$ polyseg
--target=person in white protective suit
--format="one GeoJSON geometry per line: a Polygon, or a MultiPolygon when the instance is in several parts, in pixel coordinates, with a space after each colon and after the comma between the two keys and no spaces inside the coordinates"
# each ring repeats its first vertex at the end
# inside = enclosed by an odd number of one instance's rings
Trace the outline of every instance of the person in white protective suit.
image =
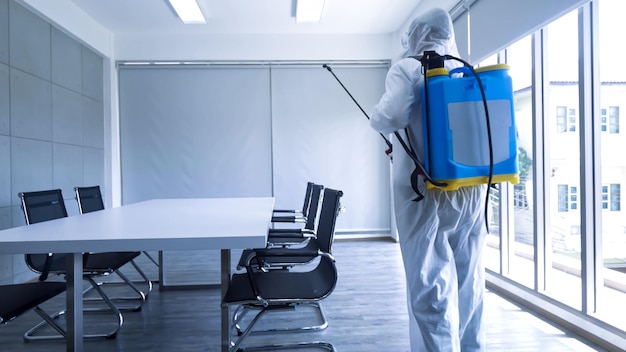
{"type": "MultiPolygon", "coordinates": [[[[482,211],[485,199],[486,185],[462,187],[453,191],[425,188],[423,175],[418,177],[418,185],[425,198],[416,201],[417,195],[411,185],[411,175],[415,169],[415,164],[405,151],[397,147],[393,154],[392,173],[394,208],[402,255],[406,274],[408,305],[420,331],[410,329],[413,351],[485,351],[485,330],[483,320],[484,271],[482,253],[486,232],[482,211]],[[423,347],[414,346],[423,338],[423,347]]],[[[421,90],[424,82],[421,63],[417,59],[407,57],[392,65],[387,75],[385,91],[371,116],[371,125],[376,131],[386,134],[398,131],[405,141],[409,140],[419,159],[424,161],[421,90]],[[408,137],[402,130],[408,127],[408,137]]],[[[413,21],[403,39],[408,56],[423,55],[425,50],[433,50],[441,55],[448,54],[459,58],[451,19],[447,12],[437,8],[425,12],[413,21]]],[[[461,65],[455,60],[445,60],[445,66],[449,69],[461,65]]]]}

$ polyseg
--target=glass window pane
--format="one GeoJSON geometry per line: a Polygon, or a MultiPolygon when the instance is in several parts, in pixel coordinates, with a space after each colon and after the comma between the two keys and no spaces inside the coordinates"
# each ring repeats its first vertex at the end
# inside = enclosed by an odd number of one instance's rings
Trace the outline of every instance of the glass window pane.
{"type": "MultiPolygon", "coordinates": [[[[580,138],[579,134],[577,108],[579,104],[578,67],[578,10],[575,10],[548,25],[547,30],[547,72],[549,84],[547,100],[552,107],[546,111],[556,111],[556,107],[567,107],[567,134],[558,129],[546,132],[546,143],[549,143],[547,161],[553,173],[546,186],[551,195],[550,207],[547,211],[547,245],[551,253],[546,264],[546,294],[570,306],[581,309],[581,281],[579,273],[581,268],[580,253],[580,213],[578,209],[578,196],[580,167],[579,148],[580,138]]],[[[553,120],[548,126],[558,126],[556,115],[546,117],[553,120]]]]}
{"type": "MultiPolygon", "coordinates": [[[[496,189],[490,189],[490,200],[491,214],[489,222],[489,232],[486,239],[486,253],[484,256],[484,263],[485,267],[497,273],[500,273],[501,264],[500,247],[501,242],[500,239],[500,190],[504,185],[498,185],[496,189]]],[[[476,67],[481,67],[498,64],[498,54],[494,54],[476,65],[476,67]]]]}
{"type": "Polygon", "coordinates": [[[626,218],[621,212],[621,187],[626,181],[626,160],[621,154],[626,148],[626,137],[619,131],[619,115],[622,105],[626,103],[626,73],[623,69],[623,45],[616,45],[622,41],[621,36],[626,30],[626,23],[623,18],[623,14],[626,9],[626,2],[622,0],[599,0],[599,31],[600,91],[600,104],[602,116],[608,115],[608,133],[602,133],[600,139],[601,148],[600,152],[602,185],[602,258],[604,263],[602,292],[598,293],[598,318],[626,331],[626,307],[623,303],[626,299],[626,290],[623,285],[626,280],[626,218]]]}
{"type": "MultiPolygon", "coordinates": [[[[534,239],[533,186],[532,171],[534,164],[533,160],[532,99],[531,93],[532,83],[532,39],[530,35],[507,47],[507,64],[511,67],[510,72],[513,81],[514,93],[515,116],[518,133],[518,157],[520,176],[520,183],[513,186],[513,225],[514,233],[509,235],[510,250],[508,254],[510,266],[508,276],[518,282],[530,288],[534,288],[534,239]]],[[[566,107],[563,107],[563,117],[565,118],[566,107]]]]}

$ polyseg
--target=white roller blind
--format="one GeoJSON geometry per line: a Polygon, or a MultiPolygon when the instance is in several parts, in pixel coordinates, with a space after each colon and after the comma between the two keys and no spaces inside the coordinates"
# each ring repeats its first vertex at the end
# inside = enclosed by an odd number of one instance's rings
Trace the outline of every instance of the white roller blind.
{"type": "Polygon", "coordinates": [[[588,0],[527,0],[523,1],[515,0],[478,0],[470,6],[470,31],[471,35],[468,43],[468,38],[467,13],[459,15],[454,22],[455,32],[460,54],[464,59],[468,59],[474,64],[533,32],[572,10],[590,1],[588,0]],[[468,57],[468,44],[470,48],[471,57],[468,57]]]}
{"type": "Polygon", "coordinates": [[[122,180],[122,202],[126,204],[153,198],[271,196],[271,131],[269,67],[212,67],[190,68],[148,67],[120,67],[120,119],[122,180]]]}
{"type": "MultiPolygon", "coordinates": [[[[274,189],[278,208],[301,203],[306,181],[312,181],[345,191],[341,202],[346,211],[338,217],[337,231],[390,231],[389,159],[384,154],[386,146],[381,137],[370,127],[367,119],[331,74],[319,65],[301,65],[292,67],[277,66],[272,68],[272,103],[273,125],[274,189]]],[[[389,66],[368,67],[331,65],[332,70],[368,114],[384,92],[384,80],[389,66]]]]}

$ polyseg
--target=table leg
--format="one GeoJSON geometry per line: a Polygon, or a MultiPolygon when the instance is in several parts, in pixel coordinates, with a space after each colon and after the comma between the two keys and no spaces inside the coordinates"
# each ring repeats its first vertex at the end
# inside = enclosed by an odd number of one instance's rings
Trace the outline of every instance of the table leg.
{"type": "Polygon", "coordinates": [[[166,285],[165,281],[166,281],[164,269],[164,262],[163,251],[158,251],[158,260],[159,286],[159,290],[162,291],[166,285]]]}
{"type": "MultiPolygon", "coordinates": [[[[230,272],[231,253],[229,249],[221,249],[221,296],[222,300],[219,302],[221,303],[227,291],[230,282],[230,278],[231,270],[230,272]]],[[[229,306],[221,304],[221,338],[222,352],[228,352],[230,348],[230,327],[229,306]]]]}
{"type": "Polygon", "coordinates": [[[79,351],[83,351],[83,298],[82,300],[83,292],[82,277],[83,257],[82,253],[74,253],[67,256],[67,273],[66,282],[67,286],[66,297],[66,325],[67,334],[66,343],[68,352],[79,351]]]}

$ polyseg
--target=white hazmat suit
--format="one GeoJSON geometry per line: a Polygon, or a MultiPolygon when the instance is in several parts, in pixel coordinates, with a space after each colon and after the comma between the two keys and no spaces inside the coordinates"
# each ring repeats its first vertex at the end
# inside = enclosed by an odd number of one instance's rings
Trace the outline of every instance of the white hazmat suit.
{"type": "MultiPolygon", "coordinates": [[[[425,198],[416,202],[416,192],[411,188],[410,176],[416,165],[398,143],[394,143],[392,170],[393,175],[394,209],[406,275],[409,307],[419,327],[419,332],[411,331],[411,341],[423,340],[425,347],[418,351],[485,351],[483,314],[484,270],[482,262],[482,253],[486,232],[482,214],[486,189],[486,185],[463,187],[454,191],[435,189],[426,190],[421,175],[419,182],[425,198]]],[[[414,58],[404,58],[393,65],[387,74],[385,92],[371,115],[371,125],[376,131],[387,134],[399,131],[401,136],[405,136],[403,129],[407,127],[411,143],[420,160],[424,160],[421,90],[424,82],[421,63],[414,58]]],[[[443,9],[433,9],[414,19],[403,41],[407,46],[408,55],[422,55],[425,50],[433,50],[442,55],[446,54],[459,57],[450,16],[443,9]]],[[[456,60],[446,60],[445,65],[449,69],[460,65],[456,60]]]]}

